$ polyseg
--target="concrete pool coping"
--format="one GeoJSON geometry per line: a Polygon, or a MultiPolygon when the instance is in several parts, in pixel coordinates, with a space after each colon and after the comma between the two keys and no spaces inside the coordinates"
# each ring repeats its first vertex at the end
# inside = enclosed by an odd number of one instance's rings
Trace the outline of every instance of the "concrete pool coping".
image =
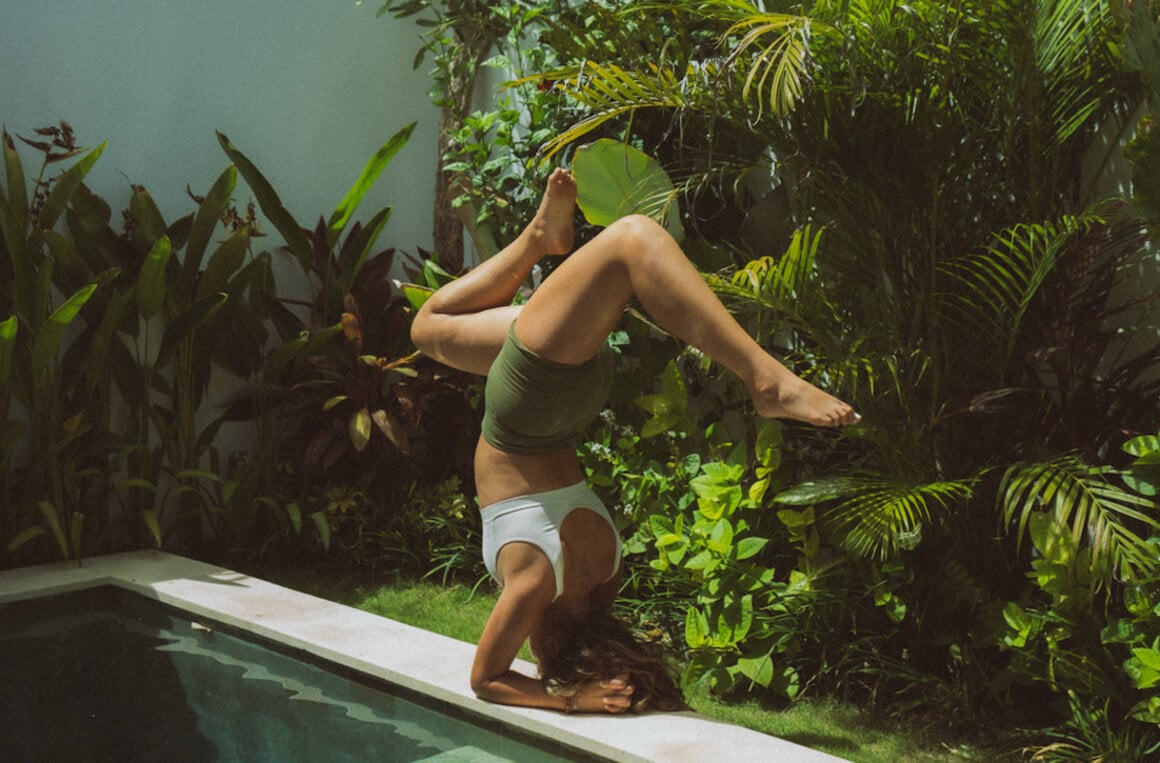
{"type": "MultiPolygon", "coordinates": [[[[158,551],[142,551],[0,572],[0,604],[105,585],[116,586],[225,624],[454,705],[479,716],[515,726],[595,755],[627,763],[696,763],[728,758],[730,763],[768,763],[772,761],[820,763],[842,759],[762,733],[707,719],[692,713],[648,713],[630,716],[566,715],[550,711],[499,706],[476,699],[467,682],[475,646],[209,564],[158,551]]],[[[535,666],[521,661],[516,668],[535,676],[535,666]]]]}

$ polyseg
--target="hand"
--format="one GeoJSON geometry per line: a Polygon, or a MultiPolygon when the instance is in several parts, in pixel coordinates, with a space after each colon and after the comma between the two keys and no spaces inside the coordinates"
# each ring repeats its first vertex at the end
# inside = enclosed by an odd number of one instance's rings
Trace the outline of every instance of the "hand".
{"type": "Polygon", "coordinates": [[[575,712],[606,712],[615,714],[627,711],[631,705],[634,688],[629,682],[629,674],[622,674],[611,679],[588,681],[581,685],[575,695],[574,708],[575,712]]]}

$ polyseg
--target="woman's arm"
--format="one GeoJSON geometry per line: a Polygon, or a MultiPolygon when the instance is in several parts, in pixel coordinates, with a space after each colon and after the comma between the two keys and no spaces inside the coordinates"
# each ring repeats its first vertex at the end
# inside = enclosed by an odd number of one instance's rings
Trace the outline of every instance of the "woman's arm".
{"type": "Polygon", "coordinates": [[[549,695],[539,680],[510,669],[519,649],[541,620],[555,595],[555,583],[550,564],[539,550],[518,542],[504,548],[504,563],[519,560],[519,564],[505,564],[503,591],[486,624],[476,651],[471,673],[471,688],[480,699],[501,704],[583,712],[620,712],[630,705],[632,690],[624,677],[584,684],[572,699],[570,707],[568,697],[549,695]]]}

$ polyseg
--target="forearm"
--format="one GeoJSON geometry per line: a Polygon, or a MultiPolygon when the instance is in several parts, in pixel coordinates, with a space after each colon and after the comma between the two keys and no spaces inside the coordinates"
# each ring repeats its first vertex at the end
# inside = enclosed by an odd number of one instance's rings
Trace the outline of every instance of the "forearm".
{"type": "Polygon", "coordinates": [[[499,704],[560,710],[567,710],[567,699],[562,696],[553,696],[548,694],[540,681],[515,671],[510,670],[493,678],[472,683],[473,690],[480,699],[499,704]]]}

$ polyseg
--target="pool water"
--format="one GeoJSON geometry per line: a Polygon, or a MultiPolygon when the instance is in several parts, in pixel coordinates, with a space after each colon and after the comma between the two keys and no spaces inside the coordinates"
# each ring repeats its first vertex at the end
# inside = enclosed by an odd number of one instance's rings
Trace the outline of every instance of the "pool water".
{"type": "Polygon", "coordinates": [[[531,762],[595,760],[582,753],[490,722],[486,728],[460,711],[376,680],[252,638],[124,590],[109,586],[0,606],[0,757],[7,761],[145,761],[166,763],[223,761],[326,762],[334,761],[531,762]]]}

